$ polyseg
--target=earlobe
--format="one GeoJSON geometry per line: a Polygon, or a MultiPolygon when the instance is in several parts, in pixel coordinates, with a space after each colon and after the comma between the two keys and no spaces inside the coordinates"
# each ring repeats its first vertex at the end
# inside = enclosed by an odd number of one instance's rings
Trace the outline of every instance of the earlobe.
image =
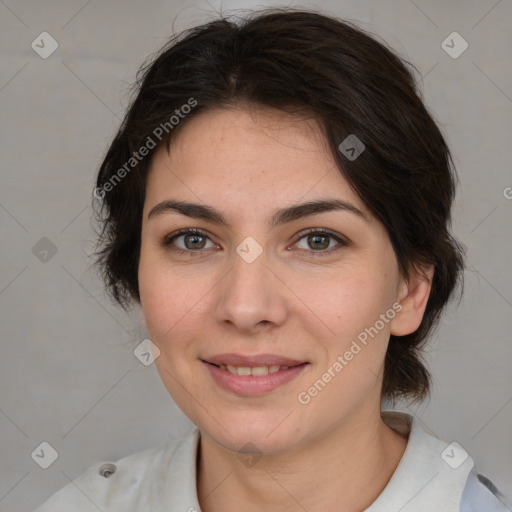
{"type": "Polygon", "coordinates": [[[398,299],[402,307],[391,323],[390,334],[397,336],[403,336],[415,332],[420,326],[430,294],[434,272],[434,266],[430,265],[421,268],[411,275],[409,280],[401,283],[398,299]]]}

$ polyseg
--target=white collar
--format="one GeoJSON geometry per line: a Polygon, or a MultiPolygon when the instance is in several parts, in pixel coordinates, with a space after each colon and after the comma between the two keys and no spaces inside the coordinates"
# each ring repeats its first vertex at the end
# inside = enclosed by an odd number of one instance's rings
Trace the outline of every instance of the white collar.
{"type": "Polygon", "coordinates": [[[382,411],[381,415],[384,422],[400,433],[409,433],[408,444],[399,464],[387,485],[378,497],[364,512],[430,512],[437,509],[446,512],[459,512],[462,494],[474,462],[467,452],[457,443],[447,443],[430,434],[415,416],[395,411],[382,411]]]}

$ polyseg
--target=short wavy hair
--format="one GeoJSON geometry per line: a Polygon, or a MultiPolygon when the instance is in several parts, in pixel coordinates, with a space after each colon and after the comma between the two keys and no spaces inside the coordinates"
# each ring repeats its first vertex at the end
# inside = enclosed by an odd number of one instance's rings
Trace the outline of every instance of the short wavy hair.
{"type": "Polygon", "coordinates": [[[99,169],[93,196],[93,207],[100,227],[94,256],[109,296],[126,310],[133,300],[140,303],[138,269],[145,188],[152,155],[164,143],[170,152],[170,141],[191,118],[210,108],[245,104],[270,107],[289,113],[310,114],[319,122],[340,172],[370,211],[387,229],[402,276],[408,279],[412,271],[430,263],[434,268],[431,292],[421,324],[415,332],[402,336],[391,335],[386,356],[381,398],[395,400],[400,397],[421,401],[430,394],[431,376],[422,359],[424,344],[438,323],[441,314],[458,284],[463,288],[464,248],[450,233],[451,209],[457,183],[457,175],[449,149],[437,125],[424,104],[412,71],[415,67],[374,37],[352,23],[309,10],[273,8],[252,12],[234,21],[232,16],[221,15],[216,19],[172,36],[154,56],[146,60],[139,69],[129,107],[99,169]],[[352,133],[365,144],[365,150],[357,159],[351,160],[342,155],[338,145],[352,133]],[[174,128],[169,121],[192,97],[197,104],[174,128]],[[149,148],[148,140],[161,133],[156,147],[149,148]],[[136,152],[144,146],[146,150],[144,159],[136,152]]]}

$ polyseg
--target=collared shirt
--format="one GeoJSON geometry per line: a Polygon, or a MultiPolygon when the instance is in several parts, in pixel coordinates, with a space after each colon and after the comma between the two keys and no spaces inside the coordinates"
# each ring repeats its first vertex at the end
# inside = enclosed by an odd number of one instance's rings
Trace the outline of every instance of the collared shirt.
{"type": "MultiPolygon", "coordinates": [[[[189,434],[160,446],[146,449],[113,462],[98,462],[73,481],[52,495],[35,512],[141,512],[201,512],[196,489],[196,461],[200,432],[196,426],[189,434]]],[[[408,444],[399,464],[385,488],[365,512],[510,512],[512,508],[507,500],[488,479],[477,473],[471,456],[457,443],[447,443],[429,434],[415,416],[395,411],[381,411],[382,420],[391,428],[403,435],[408,435],[408,444]]]]}

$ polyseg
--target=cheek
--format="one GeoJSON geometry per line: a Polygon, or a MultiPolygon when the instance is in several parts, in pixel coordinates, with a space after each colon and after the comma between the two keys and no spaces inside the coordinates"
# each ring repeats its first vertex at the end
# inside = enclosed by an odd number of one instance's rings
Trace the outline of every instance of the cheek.
{"type": "Polygon", "coordinates": [[[390,310],[393,300],[390,284],[383,273],[373,272],[354,272],[324,281],[324,295],[317,291],[311,298],[311,304],[318,316],[329,329],[328,339],[333,341],[325,343],[326,357],[318,368],[319,374],[314,376],[325,382],[332,378],[333,383],[329,385],[329,391],[322,393],[325,401],[334,407],[340,397],[349,391],[355,402],[370,389],[377,385],[388,344],[391,315],[386,316],[387,322],[380,320],[381,316],[390,310]],[[326,373],[329,369],[336,377],[332,377],[326,373]]]}
{"type": "Polygon", "coordinates": [[[141,252],[138,274],[141,305],[149,333],[153,342],[159,346],[161,345],[163,335],[172,329],[173,325],[178,321],[180,311],[177,309],[183,306],[182,292],[177,293],[177,289],[174,283],[170,282],[160,263],[149,250],[145,250],[143,245],[141,252]]]}
{"type": "Polygon", "coordinates": [[[307,303],[323,322],[343,340],[356,335],[363,329],[373,324],[390,305],[391,295],[383,280],[368,272],[354,270],[350,272],[343,271],[315,281],[311,281],[308,294],[307,303]]]}
{"type": "Polygon", "coordinates": [[[194,356],[193,350],[194,346],[187,341],[195,338],[193,330],[198,329],[201,324],[198,314],[201,304],[196,296],[197,288],[192,280],[162,272],[157,263],[151,264],[150,258],[145,259],[141,256],[141,263],[139,267],[139,285],[142,308],[150,340],[158,347],[160,354],[155,360],[155,365],[164,385],[179,407],[184,411],[188,411],[187,402],[191,397],[186,390],[194,380],[191,374],[190,361],[194,356]]]}
{"type": "Polygon", "coordinates": [[[168,351],[175,348],[179,349],[179,338],[185,334],[189,336],[194,330],[199,328],[204,317],[212,309],[208,307],[208,291],[213,287],[205,275],[194,276],[184,272],[170,269],[153,255],[145,255],[142,251],[139,267],[139,285],[141,304],[147,327],[152,341],[162,350],[168,351]],[[168,343],[172,340],[176,343],[168,343]]]}
{"type": "Polygon", "coordinates": [[[193,323],[201,308],[199,298],[193,292],[188,291],[192,284],[175,280],[170,281],[162,278],[146,281],[146,289],[141,292],[141,302],[147,326],[150,333],[155,338],[154,343],[162,344],[177,336],[181,332],[188,329],[187,324],[193,323]]]}
{"type": "Polygon", "coordinates": [[[339,411],[342,403],[348,408],[356,406],[368,392],[372,392],[379,384],[380,375],[387,348],[390,316],[387,323],[380,320],[380,315],[391,309],[393,298],[389,290],[389,285],[384,278],[370,272],[353,272],[323,280],[322,292],[318,289],[311,294],[309,305],[314,311],[324,326],[322,331],[327,335],[316,339],[325,347],[325,356],[320,359],[318,367],[309,384],[314,388],[318,382],[320,399],[315,400],[315,404],[324,410],[339,411]]]}

